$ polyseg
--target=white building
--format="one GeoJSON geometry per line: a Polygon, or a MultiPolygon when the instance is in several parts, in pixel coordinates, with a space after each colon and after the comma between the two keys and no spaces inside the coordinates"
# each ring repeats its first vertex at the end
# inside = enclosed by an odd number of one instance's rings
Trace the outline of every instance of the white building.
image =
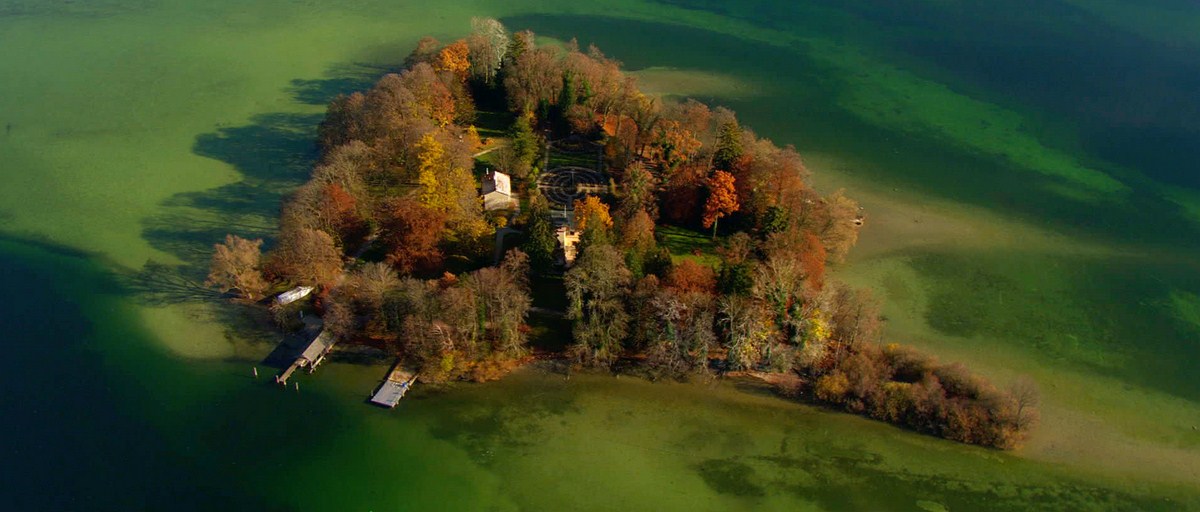
{"type": "Polygon", "coordinates": [[[485,210],[513,209],[517,209],[518,201],[511,188],[511,178],[506,174],[496,171],[489,171],[485,173],[482,185],[482,194],[485,210]]]}

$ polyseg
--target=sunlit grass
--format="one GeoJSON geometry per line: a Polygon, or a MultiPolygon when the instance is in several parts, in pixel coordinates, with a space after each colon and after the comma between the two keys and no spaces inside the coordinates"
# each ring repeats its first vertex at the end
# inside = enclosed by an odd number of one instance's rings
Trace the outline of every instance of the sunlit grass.
{"type": "Polygon", "coordinates": [[[716,252],[716,245],[711,235],[677,226],[669,225],[659,225],[656,230],[656,234],[661,244],[669,250],[674,261],[691,260],[708,266],[717,267],[720,263],[720,259],[716,252]]]}

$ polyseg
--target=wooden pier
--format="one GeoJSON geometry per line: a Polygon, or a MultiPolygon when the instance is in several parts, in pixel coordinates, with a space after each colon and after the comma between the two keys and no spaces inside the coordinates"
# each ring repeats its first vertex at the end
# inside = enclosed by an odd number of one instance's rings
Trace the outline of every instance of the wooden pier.
{"type": "Polygon", "coordinates": [[[281,374],[275,377],[276,382],[282,385],[286,385],[287,381],[294,372],[298,369],[307,367],[311,374],[316,368],[325,358],[331,350],[336,341],[335,337],[327,330],[322,330],[319,335],[315,337],[289,367],[281,374]]]}
{"type": "Polygon", "coordinates": [[[381,384],[370,400],[372,403],[389,408],[394,408],[416,381],[417,374],[408,370],[403,368],[399,359],[391,369],[387,377],[381,384]]]}

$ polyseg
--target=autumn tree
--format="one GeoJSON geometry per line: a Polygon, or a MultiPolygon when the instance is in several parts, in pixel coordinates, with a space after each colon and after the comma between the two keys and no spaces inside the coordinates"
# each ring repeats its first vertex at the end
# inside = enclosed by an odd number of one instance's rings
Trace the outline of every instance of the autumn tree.
{"type": "Polygon", "coordinates": [[[586,230],[590,227],[598,227],[604,229],[610,229],[613,225],[613,220],[610,214],[608,205],[601,200],[598,196],[590,195],[582,199],[575,200],[573,209],[575,214],[576,227],[581,230],[586,230]]]}
{"type": "Polygon", "coordinates": [[[454,229],[461,231],[465,229],[479,231],[482,212],[482,205],[477,199],[476,180],[465,167],[447,152],[443,143],[431,133],[423,136],[417,144],[419,197],[422,204],[434,210],[444,213],[454,229]]]}
{"type": "Polygon", "coordinates": [[[670,271],[664,283],[665,286],[679,291],[683,293],[693,293],[714,294],[716,290],[716,278],[712,268],[689,259],[685,259],[674,266],[670,271]]]}
{"type": "Polygon", "coordinates": [[[709,193],[705,206],[703,221],[703,227],[713,227],[713,239],[716,240],[717,224],[720,218],[731,214],[737,211],[739,206],[736,193],[734,177],[728,172],[719,170],[714,172],[706,183],[709,193]]]}
{"type": "Polygon", "coordinates": [[[662,288],[651,300],[658,327],[650,341],[646,354],[647,363],[653,375],[680,378],[696,372],[707,370],[708,355],[716,340],[714,329],[714,299],[710,294],[690,292],[674,288],[662,288]]]}
{"type": "Polygon", "coordinates": [[[224,243],[215,244],[208,277],[205,284],[210,287],[215,287],[224,293],[232,291],[240,296],[250,300],[255,300],[263,295],[269,285],[260,269],[262,239],[248,240],[231,234],[226,236],[224,243]]]}
{"type": "Polygon", "coordinates": [[[343,338],[353,335],[357,330],[358,326],[357,316],[352,307],[345,298],[334,296],[327,300],[322,317],[324,328],[335,336],[343,338]]]}
{"type": "Polygon", "coordinates": [[[624,249],[645,253],[655,248],[656,244],[654,235],[655,231],[655,224],[649,215],[644,210],[640,210],[621,223],[619,246],[624,249]]]}
{"type": "Polygon", "coordinates": [[[824,224],[818,233],[827,250],[828,257],[831,261],[842,262],[849,251],[857,242],[860,224],[857,220],[860,208],[857,202],[845,196],[843,190],[839,189],[826,199],[828,213],[824,224]]]}
{"type": "Polygon", "coordinates": [[[422,203],[432,209],[445,212],[449,211],[454,203],[453,189],[448,181],[449,167],[443,146],[436,139],[432,133],[428,133],[422,137],[417,146],[419,162],[417,180],[420,187],[420,198],[422,203]]]}
{"type": "Polygon", "coordinates": [[[376,171],[376,163],[369,147],[361,141],[355,140],[331,149],[323,156],[319,164],[313,169],[311,181],[326,185],[336,185],[353,198],[357,206],[365,210],[369,209],[372,198],[368,189],[367,182],[376,171]]]}
{"type": "Polygon", "coordinates": [[[405,61],[405,67],[410,69],[421,63],[428,63],[434,60],[441,46],[440,42],[437,39],[430,36],[424,36],[418,42],[415,48],[407,57],[405,61]]]}
{"type": "Polygon", "coordinates": [[[373,262],[365,264],[350,274],[349,285],[354,289],[356,298],[375,308],[381,307],[384,295],[399,284],[399,277],[393,268],[382,262],[373,262]]]}
{"type": "Polygon", "coordinates": [[[443,255],[438,245],[446,224],[446,215],[409,198],[397,198],[389,203],[383,214],[384,240],[389,250],[387,258],[389,262],[402,272],[407,273],[416,270],[431,270],[441,265],[443,255]]]}
{"type": "Polygon", "coordinates": [[[803,310],[806,300],[812,296],[812,291],[805,286],[806,275],[798,259],[781,257],[770,257],[756,266],[753,276],[752,296],[762,301],[771,311],[777,326],[787,342],[795,344],[801,343],[805,325],[805,317],[803,310]]]}
{"type": "Polygon", "coordinates": [[[820,290],[823,286],[827,256],[824,244],[815,234],[798,227],[792,227],[783,231],[769,234],[762,244],[762,251],[771,258],[798,260],[806,283],[812,290],[820,290]]]}
{"type": "Polygon", "coordinates": [[[619,252],[611,246],[598,244],[587,247],[564,278],[568,300],[567,317],[573,321],[573,332],[574,342],[571,351],[577,360],[587,365],[600,366],[610,366],[620,356],[623,343],[629,333],[630,316],[626,308],[626,297],[632,277],[619,252]]]}
{"type": "Polygon", "coordinates": [[[693,223],[697,217],[703,217],[703,200],[704,188],[709,171],[704,166],[687,164],[682,166],[665,178],[662,194],[662,210],[663,216],[672,221],[679,223],[693,223]]]}
{"type": "Polygon", "coordinates": [[[525,354],[526,335],[522,328],[532,304],[527,277],[529,270],[528,258],[520,249],[509,250],[500,266],[484,268],[469,274],[462,280],[463,286],[472,288],[480,303],[476,317],[481,323],[480,329],[492,350],[503,354],[508,357],[519,357],[525,354]]]}
{"type": "Polygon", "coordinates": [[[760,302],[743,296],[730,295],[722,297],[718,301],[719,323],[723,329],[723,341],[728,351],[727,360],[731,369],[737,370],[754,368],[766,355],[769,345],[776,333],[768,311],[760,302]]]}
{"type": "Polygon", "coordinates": [[[348,143],[353,140],[364,141],[373,138],[368,131],[368,124],[366,108],[366,95],[360,92],[356,92],[349,95],[340,95],[330,102],[326,114],[318,129],[318,142],[322,149],[327,152],[337,147],[348,143]]]}
{"type": "Polygon", "coordinates": [[[465,79],[470,66],[469,55],[470,50],[465,40],[459,40],[444,47],[439,51],[434,59],[433,65],[435,70],[439,71],[450,72],[460,79],[465,79]]]}
{"type": "Polygon", "coordinates": [[[881,328],[878,303],[871,295],[869,290],[852,288],[839,282],[834,288],[831,304],[831,313],[833,326],[832,337],[840,342],[850,345],[876,341],[881,328]]]}
{"type": "Polygon", "coordinates": [[[279,244],[271,254],[271,266],[276,274],[289,278],[300,284],[315,285],[332,283],[342,270],[342,256],[332,237],[322,231],[306,228],[298,228],[284,231],[280,237],[279,244]]]}
{"type": "Polygon", "coordinates": [[[559,55],[555,48],[539,47],[535,44],[533,34],[527,31],[514,34],[511,46],[510,58],[504,69],[504,83],[512,110],[517,113],[532,112],[541,104],[548,105],[558,99],[562,86],[562,73],[559,55]]]}

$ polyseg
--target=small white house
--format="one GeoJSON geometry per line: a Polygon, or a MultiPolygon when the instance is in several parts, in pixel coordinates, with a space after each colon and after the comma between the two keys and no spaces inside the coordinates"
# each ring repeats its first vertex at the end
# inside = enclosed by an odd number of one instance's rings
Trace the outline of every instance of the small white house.
{"type": "Polygon", "coordinates": [[[300,286],[282,293],[276,297],[275,302],[280,305],[285,305],[294,302],[303,298],[310,294],[314,289],[314,287],[308,286],[300,286]]]}
{"type": "Polygon", "coordinates": [[[488,211],[502,209],[515,209],[518,203],[516,198],[512,192],[511,185],[511,178],[506,174],[496,171],[489,171],[485,173],[481,190],[484,203],[484,209],[488,211]]]}

